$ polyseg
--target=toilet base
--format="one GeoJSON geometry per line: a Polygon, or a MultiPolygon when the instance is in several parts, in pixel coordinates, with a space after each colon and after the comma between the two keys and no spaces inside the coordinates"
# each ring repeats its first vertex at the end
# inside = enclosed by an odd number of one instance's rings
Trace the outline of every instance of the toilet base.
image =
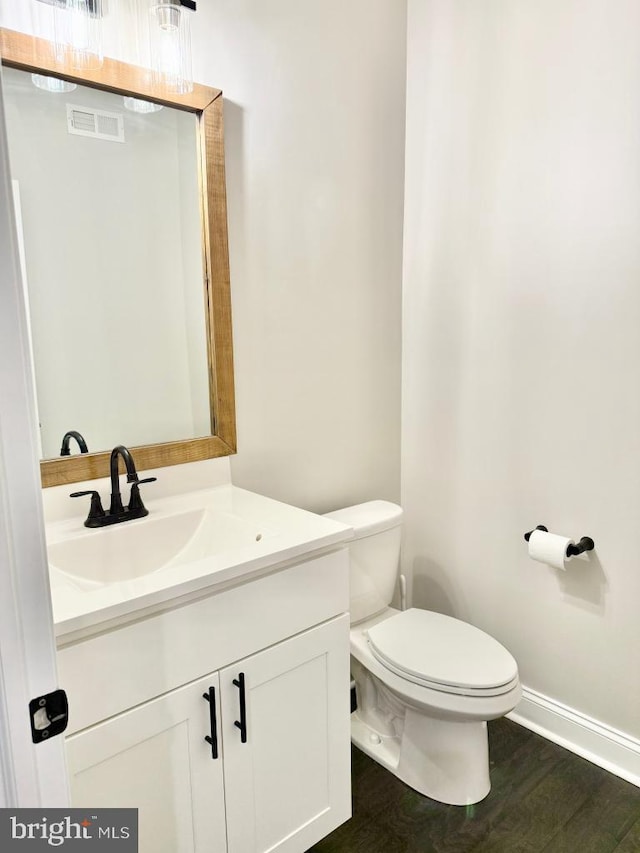
{"type": "Polygon", "coordinates": [[[401,736],[382,734],[365,723],[356,710],[351,716],[351,741],[362,751],[418,792],[437,801],[453,805],[469,805],[484,799],[490,790],[487,722],[471,721],[440,720],[429,717],[411,708],[407,708],[401,736]]]}
{"type": "Polygon", "coordinates": [[[490,791],[487,721],[504,716],[516,706],[521,696],[521,689],[518,678],[506,686],[505,692],[478,696],[437,690],[402,677],[383,665],[371,652],[368,637],[369,628],[398,613],[390,608],[365,622],[352,625],[350,637],[351,649],[351,672],[356,686],[357,708],[351,716],[352,742],[376,761],[418,792],[437,801],[453,805],[468,805],[481,801],[490,791]]]}

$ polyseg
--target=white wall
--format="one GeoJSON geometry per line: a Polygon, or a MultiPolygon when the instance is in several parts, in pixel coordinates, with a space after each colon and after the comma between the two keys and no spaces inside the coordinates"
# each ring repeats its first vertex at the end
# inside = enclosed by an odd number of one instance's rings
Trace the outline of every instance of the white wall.
{"type": "Polygon", "coordinates": [[[640,649],[637,612],[640,590],[637,532],[640,515],[640,140],[640,4],[626,0],[536,0],[409,0],[404,300],[402,500],[408,516],[404,568],[413,575],[414,603],[468,619],[502,640],[517,658],[525,685],[631,736],[640,737],[640,649]],[[566,573],[529,561],[522,534],[540,522],[569,537],[593,536],[598,550],[587,562],[574,561],[566,573]]]}
{"type": "Polygon", "coordinates": [[[318,512],[371,497],[399,498],[401,281],[406,7],[399,0],[298,2],[294,0],[203,0],[194,19],[195,77],[223,89],[225,98],[227,176],[239,450],[231,464],[235,483],[318,512]]]}

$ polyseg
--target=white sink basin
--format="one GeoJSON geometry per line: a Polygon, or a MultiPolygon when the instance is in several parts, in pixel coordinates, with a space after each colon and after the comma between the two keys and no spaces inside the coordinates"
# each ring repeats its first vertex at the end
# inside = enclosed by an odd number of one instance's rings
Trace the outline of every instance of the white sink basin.
{"type": "Polygon", "coordinates": [[[262,540],[262,534],[254,524],[229,514],[203,509],[199,509],[157,518],[148,518],[98,529],[89,530],[83,535],[50,545],[48,550],[50,566],[85,581],[103,584],[133,580],[157,571],[245,547],[262,540]]]}
{"type": "MultiPolygon", "coordinates": [[[[150,514],[144,518],[98,529],[86,529],[78,515],[50,522],[46,527],[54,619],[58,637],[80,630],[98,630],[98,626],[112,619],[137,618],[149,608],[165,606],[183,597],[196,595],[274,570],[286,562],[348,540],[352,534],[351,529],[331,519],[316,515],[228,484],[150,499],[146,503],[150,514]]],[[[61,488],[60,500],[68,500],[67,490],[61,488]]]]}

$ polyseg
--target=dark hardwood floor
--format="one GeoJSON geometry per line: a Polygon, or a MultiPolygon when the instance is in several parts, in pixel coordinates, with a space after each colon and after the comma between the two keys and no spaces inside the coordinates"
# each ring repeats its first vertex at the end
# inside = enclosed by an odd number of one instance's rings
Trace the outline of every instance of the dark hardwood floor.
{"type": "Polygon", "coordinates": [[[472,807],[447,806],[420,796],[352,746],[353,818],[311,849],[315,853],[495,853],[640,853],[640,789],[506,719],[489,723],[492,789],[488,797],[472,807]]]}

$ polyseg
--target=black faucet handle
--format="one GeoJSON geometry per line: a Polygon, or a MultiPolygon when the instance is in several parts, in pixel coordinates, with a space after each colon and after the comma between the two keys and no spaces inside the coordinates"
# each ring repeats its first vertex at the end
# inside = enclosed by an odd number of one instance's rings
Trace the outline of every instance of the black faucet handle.
{"type": "Polygon", "coordinates": [[[91,495],[92,499],[97,497],[97,500],[100,500],[100,495],[98,491],[92,490],[86,490],[82,491],[75,492],[70,494],[70,497],[74,498],[84,496],[91,495]]]}
{"type": "Polygon", "coordinates": [[[129,504],[127,509],[130,514],[134,514],[138,517],[146,516],[148,512],[143,503],[140,493],[139,486],[146,483],[156,482],[157,478],[155,477],[151,477],[138,480],[136,480],[132,483],[131,488],[129,504]]]}
{"type": "Polygon", "coordinates": [[[94,490],[88,490],[71,493],[69,496],[73,498],[90,495],[91,497],[91,502],[88,517],[84,523],[86,527],[97,526],[93,523],[98,519],[102,519],[106,514],[102,505],[101,498],[99,492],[94,490]]]}

